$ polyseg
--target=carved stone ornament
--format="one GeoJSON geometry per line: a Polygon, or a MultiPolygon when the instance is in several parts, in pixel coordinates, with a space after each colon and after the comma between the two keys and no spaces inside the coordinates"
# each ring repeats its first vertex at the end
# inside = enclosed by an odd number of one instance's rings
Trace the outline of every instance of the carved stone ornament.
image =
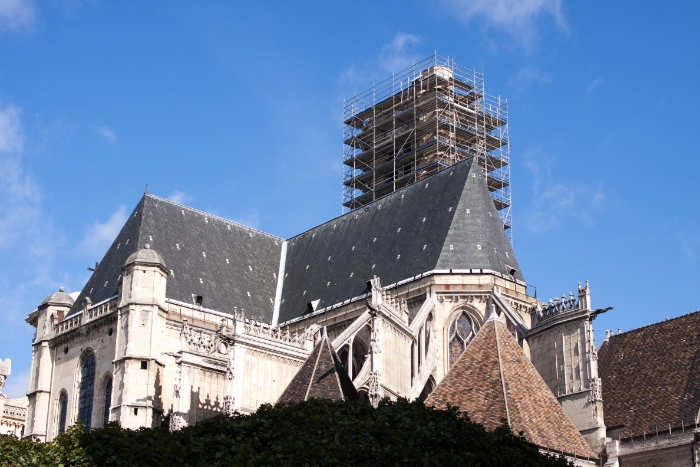
{"type": "Polygon", "coordinates": [[[228,343],[221,334],[214,332],[208,332],[201,330],[198,331],[193,329],[185,322],[182,328],[181,335],[189,347],[198,351],[212,354],[216,352],[221,353],[226,353],[228,350],[228,343]]]}
{"type": "Polygon", "coordinates": [[[172,412],[170,416],[169,427],[170,432],[178,431],[186,425],[183,416],[178,412],[172,412]]]}
{"type": "Polygon", "coordinates": [[[376,408],[378,404],[382,397],[382,389],[380,383],[380,376],[379,372],[375,371],[371,371],[367,382],[368,386],[368,395],[371,405],[376,408]]]}
{"type": "Polygon", "coordinates": [[[222,413],[228,416],[234,416],[237,412],[235,408],[235,396],[226,395],[223,399],[223,406],[222,413]]]}
{"type": "Polygon", "coordinates": [[[11,375],[11,360],[8,358],[4,360],[0,360],[0,395],[1,393],[6,381],[7,376],[11,375]]]}
{"type": "Polygon", "coordinates": [[[595,402],[602,401],[602,388],[601,379],[596,377],[590,380],[590,393],[588,398],[591,403],[595,402]]]}
{"type": "Polygon", "coordinates": [[[226,374],[226,378],[231,382],[234,378],[234,366],[233,359],[229,358],[227,362],[226,374]]]}

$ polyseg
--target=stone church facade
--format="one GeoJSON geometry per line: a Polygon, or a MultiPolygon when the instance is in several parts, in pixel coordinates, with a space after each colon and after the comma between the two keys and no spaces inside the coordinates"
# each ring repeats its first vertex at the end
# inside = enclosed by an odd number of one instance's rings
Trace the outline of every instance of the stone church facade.
{"type": "MultiPolygon", "coordinates": [[[[25,435],[49,441],[78,420],[93,429],[115,420],[126,428],[166,426],[174,430],[221,413],[252,413],[263,403],[276,403],[312,353],[322,342],[336,356],[357,394],[376,404],[381,398],[429,398],[494,312],[594,454],[604,450],[607,440],[602,389],[592,322],[604,309],[593,308],[588,282],[567,296],[544,302],[528,294],[527,285],[486,185],[486,179],[478,164],[472,158],[292,238],[282,239],[146,193],[77,298],[61,290],[47,297],[26,319],[35,329],[25,435]]],[[[580,454],[560,447],[578,443],[555,433],[538,437],[539,446],[559,446],[563,453],[584,463],[580,454]]]]}

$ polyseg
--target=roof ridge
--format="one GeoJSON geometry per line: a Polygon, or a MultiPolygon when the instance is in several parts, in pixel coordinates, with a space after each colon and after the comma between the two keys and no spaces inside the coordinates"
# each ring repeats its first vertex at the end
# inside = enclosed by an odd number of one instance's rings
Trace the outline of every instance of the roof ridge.
{"type": "Polygon", "coordinates": [[[199,209],[184,205],[180,203],[148,193],[144,193],[143,198],[149,197],[159,201],[165,202],[193,211],[197,213],[202,214],[221,221],[229,223],[233,225],[259,233],[280,240],[285,241],[285,239],[269,233],[260,230],[223,217],[221,216],[206,212],[199,209]]]}
{"type": "Polygon", "coordinates": [[[327,340],[327,338],[322,338],[322,340],[319,344],[319,351],[316,357],[316,361],[315,361],[313,369],[307,388],[305,395],[304,400],[308,400],[308,398],[314,379],[315,375],[321,355],[323,352],[323,340],[327,340]]]}
{"type": "MultiPolygon", "coordinates": [[[[287,241],[290,241],[305,234],[332,222],[336,221],[349,215],[360,211],[364,211],[373,205],[397,194],[413,188],[418,185],[418,181],[387,194],[367,204],[324,222],[308,229],[298,234],[288,238],[287,241]]],[[[430,175],[420,181],[430,180],[431,178],[442,174],[448,171],[448,169],[453,169],[458,166],[474,160],[474,156],[471,157],[456,163],[448,167],[443,170],[430,175]]]]}
{"type": "Polygon", "coordinates": [[[501,357],[500,344],[498,334],[497,323],[495,322],[500,320],[495,313],[495,306],[492,310],[492,314],[490,318],[486,322],[485,326],[492,321],[495,330],[496,346],[498,363],[503,394],[508,425],[512,426],[509,408],[508,403],[508,396],[506,388],[506,384],[503,369],[501,357]]]}
{"type": "MultiPolygon", "coordinates": [[[[613,338],[623,334],[630,334],[648,328],[666,323],[672,322],[679,319],[688,317],[689,316],[700,313],[700,310],[695,311],[680,315],[672,318],[668,318],[664,320],[652,323],[636,328],[632,329],[628,331],[621,331],[620,333],[611,335],[610,338],[613,338]]],[[[603,344],[606,342],[605,340],[603,344]]]]}

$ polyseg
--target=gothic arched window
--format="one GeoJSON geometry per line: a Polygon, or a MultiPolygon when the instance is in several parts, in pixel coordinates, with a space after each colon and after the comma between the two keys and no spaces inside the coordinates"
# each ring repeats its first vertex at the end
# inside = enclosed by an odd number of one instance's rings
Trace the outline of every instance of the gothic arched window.
{"type": "Polygon", "coordinates": [[[464,351],[469,343],[474,337],[479,330],[479,326],[467,313],[463,311],[454,319],[450,325],[448,333],[448,351],[449,355],[448,362],[450,368],[454,364],[464,351]]]}
{"type": "Polygon", "coordinates": [[[112,391],[112,379],[111,377],[107,379],[105,390],[103,422],[103,426],[107,425],[109,421],[111,401],[112,391]]]}
{"type": "Polygon", "coordinates": [[[60,395],[58,405],[59,412],[58,423],[58,433],[64,433],[66,430],[67,408],[67,404],[68,400],[67,395],[64,390],[60,395]]]}
{"type": "Polygon", "coordinates": [[[93,404],[95,372],[95,355],[91,351],[84,359],[81,365],[81,378],[79,388],[78,414],[78,418],[83,424],[86,429],[91,429],[91,419],[93,404]]]}

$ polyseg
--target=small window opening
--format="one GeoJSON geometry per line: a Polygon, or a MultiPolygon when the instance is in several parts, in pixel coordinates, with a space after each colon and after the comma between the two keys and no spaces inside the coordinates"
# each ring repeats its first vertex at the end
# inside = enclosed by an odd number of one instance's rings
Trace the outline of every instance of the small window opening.
{"type": "Polygon", "coordinates": [[[195,301],[196,305],[198,306],[202,306],[203,302],[203,296],[199,295],[197,295],[195,301]]]}
{"type": "Polygon", "coordinates": [[[108,336],[112,336],[113,334],[113,330],[114,329],[110,328],[108,330],[108,336]]]}
{"type": "Polygon", "coordinates": [[[142,368],[144,370],[148,368],[148,362],[146,361],[141,361],[141,370],[142,368]]]}
{"type": "Polygon", "coordinates": [[[138,408],[134,408],[134,415],[138,415],[138,408]]]}

